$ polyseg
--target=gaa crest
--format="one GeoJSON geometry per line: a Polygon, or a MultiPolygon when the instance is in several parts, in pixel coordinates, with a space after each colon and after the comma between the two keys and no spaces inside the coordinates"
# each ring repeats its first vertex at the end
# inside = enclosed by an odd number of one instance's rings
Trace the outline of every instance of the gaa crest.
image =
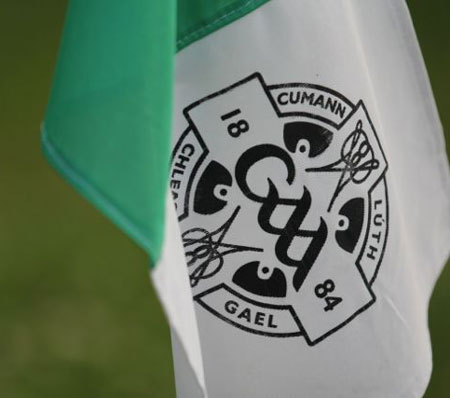
{"type": "Polygon", "coordinates": [[[387,162],[373,125],[362,100],[355,104],[336,92],[324,87],[301,83],[266,85],[261,75],[256,73],[247,78],[188,106],[183,111],[189,125],[176,142],[172,157],[170,185],[177,209],[194,300],[205,310],[229,324],[251,333],[277,337],[303,336],[309,345],[314,345],[345,325],[373,304],[376,299],[372,289],[382,259],[388,233],[388,201],[386,180],[387,162]]]}

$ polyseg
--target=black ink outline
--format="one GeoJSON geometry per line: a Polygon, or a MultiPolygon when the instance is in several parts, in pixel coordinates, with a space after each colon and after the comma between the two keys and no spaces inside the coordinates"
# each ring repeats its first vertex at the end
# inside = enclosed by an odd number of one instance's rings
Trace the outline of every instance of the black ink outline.
{"type": "MultiPolygon", "coordinates": [[[[241,295],[223,283],[202,292],[194,296],[194,300],[198,302],[205,309],[228,323],[241,329],[255,334],[276,337],[289,337],[303,335],[308,345],[312,346],[320,342],[346,325],[376,302],[376,297],[372,290],[372,285],[376,279],[385,253],[389,231],[389,215],[388,186],[386,178],[388,167],[388,162],[374,125],[362,100],[354,104],[341,94],[324,86],[305,83],[291,83],[271,85],[266,85],[260,72],[255,72],[247,77],[223,89],[194,102],[183,109],[183,113],[189,124],[188,130],[192,129],[200,142],[204,144],[199,132],[188,112],[203,102],[228,92],[254,79],[258,79],[276,114],[280,118],[293,117],[303,117],[320,121],[340,130],[352,116],[360,104],[372,129],[380,151],[385,161],[385,167],[379,177],[368,191],[368,214],[365,237],[355,264],[372,299],[340,324],[315,340],[311,340],[307,334],[292,306],[282,306],[271,304],[260,303],[241,295]],[[268,308],[290,307],[290,311],[302,332],[291,334],[268,334],[260,331],[247,328],[224,317],[201,301],[202,297],[211,292],[223,288],[241,299],[255,305],[268,308]],[[308,112],[281,112],[271,90],[291,87],[303,87],[315,89],[332,95],[343,101],[350,109],[349,114],[338,124],[322,116],[312,114],[308,112]],[[384,184],[384,192],[386,203],[386,213],[385,238],[378,263],[370,280],[368,281],[360,264],[361,259],[367,244],[371,220],[371,193],[382,180],[384,184]]],[[[197,170],[193,170],[186,188],[190,190],[197,170]]],[[[174,151],[178,150],[180,143],[187,131],[185,131],[175,146],[174,151]]],[[[209,152],[205,145],[206,152],[201,155],[202,159],[198,163],[197,167],[203,162],[204,158],[209,152]]],[[[186,204],[189,205],[189,200],[185,200],[186,204]]],[[[188,192],[185,198],[189,198],[188,192]]]]}
{"type": "Polygon", "coordinates": [[[309,346],[313,346],[322,341],[329,336],[345,326],[349,323],[360,314],[366,310],[376,302],[376,297],[370,288],[368,288],[372,299],[366,304],[337,326],[326,333],[322,335],[318,338],[312,341],[307,334],[305,328],[304,330],[305,334],[304,337],[306,341],[309,346]]]}
{"type": "Polygon", "coordinates": [[[321,121],[339,130],[345,123],[347,116],[343,119],[341,123],[336,123],[327,118],[320,115],[316,115],[308,112],[281,112],[275,98],[273,97],[272,90],[284,88],[300,87],[304,87],[314,89],[319,91],[323,91],[336,97],[346,104],[347,104],[350,109],[350,114],[354,108],[354,104],[341,94],[336,91],[320,85],[305,83],[287,83],[285,84],[281,84],[269,85],[265,86],[265,90],[269,97],[279,117],[287,117],[291,116],[300,117],[305,117],[321,121]]]}
{"type": "MultiPolygon", "coordinates": [[[[233,84],[194,102],[183,109],[183,114],[191,126],[195,129],[195,124],[189,114],[191,110],[199,105],[204,102],[219,96],[240,86],[252,80],[257,79],[261,84],[263,89],[267,94],[266,85],[262,76],[260,72],[255,72],[247,77],[233,84]]],[[[274,106],[273,99],[270,95],[268,98],[273,107],[274,106]]],[[[275,106],[273,111],[277,112],[277,108],[275,106]]]]}
{"type": "Polygon", "coordinates": [[[190,126],[187,127],[178,140],[172,152],[171,157],[170,163],[171,165],[170,170],[170,174],[169,178],[171,178],[174,163],[173,161],[185,139],[191,131],[195,136],[198,141],[200,146],[203,150],[202,154],[199,157],[193,168],[188,180],[183,206],[183,213],[177,217],[179,222],[188,217],[189,213],[189,207],[191,191],[191,188],[197,172],[199,168],[205,159],[209,152],[209,150],[197,129],[190,126]]]}
{"type": "Polygon", "coordinates": [[[304,335],[304,329],[297,315],[291,305],[282,305],[262,303],[249,298],[236,291],[224,283],[221,283],[194,296],[194,300],[204,308],[226,322],[238,328],[254,334],[275,337],[282,337],[280,338],[289,337],[300,336],[304,335]],[[211,307],[201,299],[205,296],[221,289],[224,289],[241,300],[252,305],[262,308],[282,310],[288,310],[300,330],[299,332],[291,333],[271,333],[253,329],[244,326],[226,317],[211,307]]]}
{"type": "Polygon", "coordinates": [[[367,215],[368,223],[366,229],[363,243],[361,247],[362,247],[355,262],[358,266],[362,268],[360,262],[364,254],[367,243],[369,238],[369,234],[371,229],[370,226],[372,215],[372,193],[375,188],[382,182],[384,183],[384,192],[386,207],[386,215],[385,238],[382,247],[380,257],[378,263],[376,264],[374,273],[368,281],[364,273],[364,278],[368,284],[368,285],[372,286],[377,277],[380,266],[382,261],[384,257],[385,250],[387,245],[387,241],[389,232],[389,211],[388,190],[386,178],[384,177],[382,181],[378,180],[370,189],[368,193],[368,217],[367,215]]]}
{"type": "Polygon", "coordinates": [[[385,198],[386,204],[386,218],[385,237],[383,245],[378,263],[375,268],[375,271],[369,283],[372,286],[378,275],[379,270],[382,262],[387,244],[389,231],[389,219],[390,215],[389,210],[390,212],[388,195],[387,180],[383,178],[385,198]]]}

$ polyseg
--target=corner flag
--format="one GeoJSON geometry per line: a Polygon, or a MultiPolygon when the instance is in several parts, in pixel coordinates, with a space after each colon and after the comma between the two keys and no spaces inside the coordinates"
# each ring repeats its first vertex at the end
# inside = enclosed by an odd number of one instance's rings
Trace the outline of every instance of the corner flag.
{"type": "Polygon", "coordinates": [[[73,1],[68,12],[53,88],[43,127],[42,144],[48,159],[72,184],[148,252],[151,262],[151,276],[172,327],[178,397],[274,397],[422,398],[431,373],[431,353],[427,321],[428,299],[450,249],[450,176],[440,122],[407,7],[402,0],[381,0],[376,2],[308,0],[250,1],[246,0],[112,1],[73,1]]]}

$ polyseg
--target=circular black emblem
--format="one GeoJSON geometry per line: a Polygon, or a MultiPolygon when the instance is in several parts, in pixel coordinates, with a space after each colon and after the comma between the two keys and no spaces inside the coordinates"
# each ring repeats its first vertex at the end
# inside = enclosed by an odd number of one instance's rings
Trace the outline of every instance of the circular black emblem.
{"type": "Polygon", "coordinates": [[[232,325],[249,332],[276,337],[303,336],[311,346],[345,325],[375,302],[372,286],[382,259],[388,233],[388,201],[386,180],[387,162],[373,125],[362,101],[354,104],[335,91],[316,85],[296,83],[267,86],[258,72],[247,78],[188,106],[183,111],[189,125],[177,141],[173,153],[170,184],[177,208],[193,294],[196,302],[212,314],[232,325]]]}

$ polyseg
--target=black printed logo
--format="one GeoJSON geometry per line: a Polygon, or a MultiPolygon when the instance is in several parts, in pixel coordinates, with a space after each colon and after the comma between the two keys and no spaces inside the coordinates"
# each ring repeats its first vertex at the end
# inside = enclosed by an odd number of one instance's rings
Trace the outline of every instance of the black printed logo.
{"type": "Polygon", "coordinates": [[[388,201],[386,180],[387,162],[373,124],[362,101],[354,104],[337,92],[324,87],[301,83],[266,85],[260,74],[256,73],[241,81],[191,104],[183,111],[189,125],[177,141],[173,152],[170,184],[178,213],[194,299],[201,307],[229,324],[251,333],[278,337],[303,336],[309,345],[314,345],[345,325],[375,302],[372,287],[382,260],[388,233],[388,201]]]}

